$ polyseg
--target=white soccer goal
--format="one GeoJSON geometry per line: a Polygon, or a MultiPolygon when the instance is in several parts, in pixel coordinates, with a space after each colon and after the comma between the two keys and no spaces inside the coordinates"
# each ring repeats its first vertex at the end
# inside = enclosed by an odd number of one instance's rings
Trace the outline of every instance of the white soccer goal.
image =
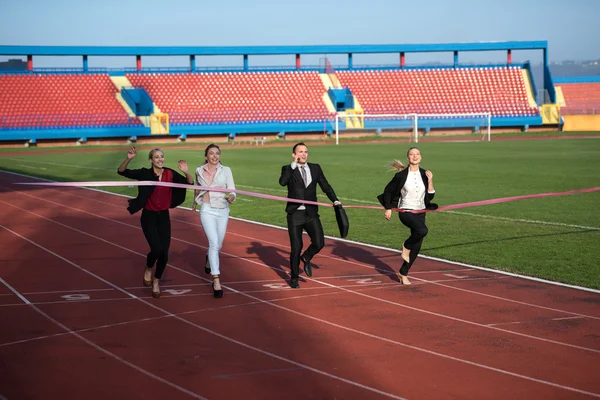
{"type": "Polygon", "coordinates": [[[369,130],[386,129],[405,129],[411,131],[410,140],[418,143],[419,139],[419,124],[428,126],[427,121],[435,120],[437,125],[441,128],[474,128],[482,133],[482,140],[491,141],[491,113],[467,113],[445,114],[373,114],[351,113],[340,112],[335,115],[335,130],[336,144],[339,144],[339,136],[340,130],[355,129],[365,129],[369,130]]]}

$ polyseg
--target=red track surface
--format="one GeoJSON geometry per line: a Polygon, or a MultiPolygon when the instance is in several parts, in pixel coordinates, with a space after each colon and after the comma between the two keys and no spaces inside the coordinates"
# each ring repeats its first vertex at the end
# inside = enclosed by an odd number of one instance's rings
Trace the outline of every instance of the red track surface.
{"type": "Polygon", "coordinates": [[[147,246],[139,226],[139,217],[126,213],[125,198],[88,190],[17,187],[11,183],[27,179],[0,172],[0,241],[2,248],[0,264],[0,399],[190,399],[370,399],[397,398],[420,399],[458,398],[481,399],[572,399],[600,397],[600,294],[587,292],[420,258],[411,273],[413,286],[401,286],[393,274],[401,258],[394,252],[329,239],[315,260],[314,278],[305,277],[299,290],[290,289],[285,281],[288,269],[288,239],[285,231],[231,219],[222,255],[223,299],[214,299],[203,266],[206,243],[197,214],[178,209],[172,212],[173,237],[169,263],[161,285],[162,297],[156,301],[141,284],[147,246]]]}

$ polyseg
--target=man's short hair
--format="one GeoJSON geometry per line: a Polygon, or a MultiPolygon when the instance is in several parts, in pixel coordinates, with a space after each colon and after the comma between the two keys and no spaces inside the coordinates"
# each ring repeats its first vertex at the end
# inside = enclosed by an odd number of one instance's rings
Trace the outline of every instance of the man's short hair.
{"type": "Polygon", "coordinates": [[[296,143],[293,147],[293,152],[295,155],[296,151],[296,148],[299,146],[303,146],[307,147],[305,143],[303,142],[298,142],[300,143],[296,143]]]}

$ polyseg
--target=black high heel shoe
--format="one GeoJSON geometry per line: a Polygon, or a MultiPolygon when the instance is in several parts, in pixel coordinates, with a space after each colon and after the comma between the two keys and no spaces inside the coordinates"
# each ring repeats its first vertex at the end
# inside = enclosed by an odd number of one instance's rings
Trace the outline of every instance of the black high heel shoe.
{"type": "MultiPolygon", "coordinates": [[[[223,291],[222,289],[218,290],[215,290],[214,287],[214,278],[213,281],[212,285],[214,298],[222,298],[223,296],[223,291]]],[[[217,277],[216,279],[218,279],[217,277]]]]}
{"type": "Polygon", "coordinates": [[[205,267],[204,269],[206,274],[210,274],[211,271],[208,257],[208,253],[206,256],[205,263],[205,267]]]}

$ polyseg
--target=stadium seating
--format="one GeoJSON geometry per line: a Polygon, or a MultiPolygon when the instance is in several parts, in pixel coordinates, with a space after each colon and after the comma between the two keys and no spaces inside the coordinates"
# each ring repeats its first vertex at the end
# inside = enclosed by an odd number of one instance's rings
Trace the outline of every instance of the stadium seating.
{"type": "Polygon", "coordinates": [[[162,112],[168,113],[171,125],[194,124],[244,123],[271,122],[317,122],[328,118],[329,114],[322,97],[326,90],[317,72],[285,71],[287,72],[231,72],[175,74],[170,73],[158,74],[128,74],[127,77],[134,87],[141,87],[145,89],[162,112]]]}
{"type": "Polygon", "coordinates": [[[448,68],[424,69],[384,70],[335,71],[342,86],[349,87],[359,102],[366,114],[406,114],[410,113],[431,114],[462,113],[475,113],[490,112],[492,116],[532,116],[539,115],[538,109],[529,105],[525,84],[520,67],[479,67],[454,69],[448,68]]]}
{"type": "MultiPolygon", "coordinates": [[[[161,111],[169,114],[170,125],[205,125],[229,123],[246,124],[273,122],[295,123],[324,121],[332,117],[323,99],[326,89],[317,71],[272,71],[266,72],[147,73],[131,73],[126,75],[133,86],[144,88],[161,111]]],[[[442,114],[491,112],[493,116],[521,117],[539,115],[538,108],[530,106],[521,67],[509,67],[445,68],[389,70],[342,70],[335,73],[341,84],[350,88],[366,114],[442,114]]],[[[118,90],[107,74],[0,74],[0,129],[44,129],[49,128],[142,126],[137,118],[130,118],[115,97],[118,90]]],[[[599,84],[583,84],[596,85],[593,90],[579,90],[586,95],[582,99],[600,101],[597,88],[599,84]]],[[[567,102],[571,101],[568,87],[577,85],[564,85],[567,102]]]]}
{"type": "Polygon", "coordinates": [[[118,91],[107,74],[85,74],[73,75],[51,74],[18,74],[16,75],[0,75],[0,129],[37,129],[83,127],[113,127],[142,126],[137,118],[130,118],[127,113],[116,99],[115,95],[118,91]]]}
{"type": "Polygon", "coordinates": [[[566,106],[560,109],[562,114],[600,114],[600,82],[596,82],[594,83],[564,83],[560,84],[565,102],[566,106]]]}

